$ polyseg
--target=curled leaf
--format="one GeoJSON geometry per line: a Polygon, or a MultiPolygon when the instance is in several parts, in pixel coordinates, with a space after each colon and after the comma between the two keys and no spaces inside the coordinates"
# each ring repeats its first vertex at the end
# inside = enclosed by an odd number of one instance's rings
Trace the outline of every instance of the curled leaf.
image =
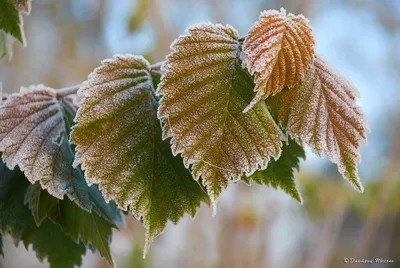
{"type": "Polygon", "coordinates": [[[182,155],[186,167],[191,166],[192,174],[196,180],[200,178],[206,187],[215,207],[216,200],[229,181],[238,181],[244,173],[249,175],[258,169],[266,167],[271,157],[278,158],[281,151],[281,134],[264,103],[259,103],[246,114],[241,113],[253,96],[254,85],[251,77],[246,70],[242,69],[239,58],[240,48],[237,31],[229,26],[206,24],[201,24],[189,28],[186,35],[179,38],[172,46],[172,51],[163,67],[165,73],[158,89],[162,97],[159,108],[158,115],[164,122],[163,131],[164,138],[172,137],[171,142],[173,153],[182,155]]]}
{"type": "Polygon", "coordinates": [[[193,217],[201,201],[208,202],[208,198],[201,187],[192,179],[189,171],[185,169],[181,159],[172,155],[168,141],[162,141],[160,121],[156,117],[158,103],[154,94],[153,82],[149,63],[142,57],[130,55],[119,55],[112,59],[103,61],[101,66],[94,71],[77,94],[83,99],[75,119],[78,123],[73,129],[71,135],[71,142],[77,145],[75,165],[82,164],[86,179],[90,184],[98,184],[106,200],[114,199],[119,207],[125,210],[129,209],[137,219],[142,220],[147,231],[145,254],[153,239],[162,232],[168,220],[176,223],[186,212],[193,217]]]}
{"type": "Polygon", "coordinates": [[[299,85],[292,89],[285,89],[279,94],[269,100],[268,102],[281,123],[286,129],[289,135],[300,143],[308,144],[317,155],[325,154],[334,163],[338,165],[339,172],[358,190],[362,192],[363,188],[358,176],[357,164],[361,159],[359,149],[361,141],[366,143],[367,139],[366,135],[367,127],[365,116],[360,108],[356,105],[356,97],[358,97],[358,92],[351,83],[331,69],[320,56],[316,55],[314,60],[314,64],[307,74],[303,82],[299,85]]]}
{"type": "Polygon", "coordinates": [[[312,64],[313,60],[315,43],[311,28],[308,24],[308,20],[304,16],[300,15],[286,14],[286,10],[282,9],[280,11],[270,10],[262,12],[258,21],[251,28],[245,40],[242,56],[244,60],[244,64],[255,78],[256,90],[257,94],[245,111],[246,112],[262,99],[266,99],[268,96],[277,94],[286,86],[291,88],[298,84],[303,78],[312,64]]]}

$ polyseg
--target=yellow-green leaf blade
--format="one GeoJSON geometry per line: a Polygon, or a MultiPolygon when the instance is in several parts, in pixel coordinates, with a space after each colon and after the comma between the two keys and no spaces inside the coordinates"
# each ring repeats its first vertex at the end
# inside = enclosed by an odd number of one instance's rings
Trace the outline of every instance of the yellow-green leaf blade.
{"type": "Polygon", "coordinates": [[[313,61],[315,43],[311,28],[308,24],[308,20],[304,16],[300,15],[286,14],[286,10],[282,9],[280,11],[270,10],[262,12],[258,21],[251,28],[245,40],[243,52],[244,63],[251,73],[255,75],[256,90],[257,94],[245,111],[253,107],[255,103],[270,96],[278,93],[286,86],[291,88],[299,83],[305,75],[307,71],[311,66],[313,61]]]}
{"type": "Polygon", "coordinates": [[[308,144],[317,155],[325,154],[333,163],[337,164],[339,172],[359,191],[364,191],[358,176],[357,163],[361,161],[361,156],[359,151],[360,143],[362,142],[366,143],[367,139],[366,135],[367,125],[365,117],[361,109],[356,103],[356,97],[358,97],[358,92],[351,83],[331,69],[317,54],[315,57],[314,64],[307,74],[303,82],[298,86],[292,89],[285,89],[279,94],[268,101],[272,109],[291,137],[302,143],[308,144]]]}
{"type": "Polygon", "coordinates": [[[161,128],[160,123],[156,116],[158,104],[155,98],[152,78],[149,63],[142,57],[130,55],[123,56],[119,55],[112,59],[103,61],[101,66],[90,75],[88,80],[78,93],[83,100],[76,116],[77,123],[71,134],[71,141],[77,145],[76,149],[77,153],[75,165],[82,164],[86,179],[91,184],[98,184],[106,200],[114,199],[119,207],[125,210],[131,210],[136,218],[142,220],[147,230],[146,250],[155,237],[162,232],[168,219],[175,223],[186,213],[194,216],[201,201],[208,202],[208,198],[201,187],[191,178],[191,174],[183,165],[182,159],[173,156],[168,141],[162,141],[161,128]]]}
{"type": "Polygon", "coordinates": [[[214,203],[229,181],[239,180],[244,173],[251,174],[260,167],[265,167],[271,157],[279,158],[281,147],[281,134],[266,107],[265,103],[258,104],[246,114],[242,112],[252,98],[254,86],[251,76],[240,67],[239,55],[240,45],[237,31],[229,26],[206,24],[201,24],[189,28],[186,35],[179,38],[172,46],[172,51],[162,69],[166,72],[163,77],[158,89],[162,96],[158,113],[164,124],[164,137],[172,137],[171,143],[174,154],[181,154],[187,167],[191,166],[192,172],[195,179],[201,179],[214,203]]]}

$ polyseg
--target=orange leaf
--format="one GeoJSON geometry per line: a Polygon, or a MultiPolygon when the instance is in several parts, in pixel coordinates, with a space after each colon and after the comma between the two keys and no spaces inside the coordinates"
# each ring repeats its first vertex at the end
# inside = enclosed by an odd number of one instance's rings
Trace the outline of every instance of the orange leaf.
{"type": "Polygon", "coordinates": [[[286,14],[286,10],[282,9],[280,11],[272,10],[262,12],[257,22],[252,26],[244,43],[243,56],[244,63],[249,70],[251,74],[255,76],[256,90],[257,94],[250,104],[246,107],[245,112],[252,108],[257,102],[270,96],[278,93],[286,86],[291,88],[298,84],[303,78],[312,64],[313,60],[315,43],[311,28],[308,24],[308,20],[304,16],[300,15],[286,14]]]}

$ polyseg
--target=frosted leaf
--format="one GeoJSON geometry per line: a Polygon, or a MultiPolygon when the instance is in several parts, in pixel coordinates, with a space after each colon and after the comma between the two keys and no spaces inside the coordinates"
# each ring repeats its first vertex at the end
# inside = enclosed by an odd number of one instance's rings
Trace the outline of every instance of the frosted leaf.
{"type": "Polygon", "coordinates": [[[290,88],[295,86],[301,81],[312,64],[313,60],[315,43],[311,28],[308,24],[308,20],[304,16],[300,15],[296,16],[290,13],[287,15],[285,10],[281,9],[280,11],[272,10],[262,12],[257,22],[252,26],[244,43],[243,54],[244,64],[255,77],[256,90],[257,94],[245,111],[246,112],[259,101],[279,92],[286,86],[290,88]]]}
{"type": "Polygon", "coordinates": [[[239,59],[239,44],[237,31],[229,26],[206,24],[201,24],[189,28],[186,35],[179,38],[172,46],[172,51],[162,69],[166,72],[159,86],[159,92],[162,96],[158,113],[163,122],[164,138],[172,137],[171,141],[173,153],[182,155],[186,167],[191,166],[192,174],[197,181],[200,177],[213,202],[214,208],[216,200],[229,181],[238,181],[244,173],[251,174],[257,169],[266,167],[271,157],[278,158],[281,150],[281,134],[263,102],[256,105],[247,114],[241,113],[253,96],[253,79],[241,66],[239,59]]]}
{"type": "Polygon", "coordinates": [[[325,154],[334,163],[338,165],[339,172],[358,190],[362,192],[363,188],[358,176],[357,164],[361,159],[359,150],[360,142],[366,143],[367,139],[366,134],[367,128],[365,116],[360,108],[356,104],[356,99],[358,92],[351,83],[340,75],[334,72],[320,57],[316,55],[314,60],[314,64],[307,74],[303,82],[299,85],[292,89],[285,89],[279,94],[269,100],[272,109],[279,119],[283,126],[287,128],[287,132],[300,143],[307,143],[317,155],[325,154]]]}
{"type": "Polygon", "coordinates": [[[31,183],[40,182],[41,186],[56,198],[62,199],[66,195],[84,209],[88,211],[95,211],[108,220],[113,221],[101,202],[101,195],[86,185],[80,170],[72,168],[73,158],[73,153],[68,142],[65,118],[64,105],[56,99],[54,89],[39,85],[28,88],[22,88],[20,93],[11,95],[0,107],[0,151],[2,151],[2,158],[8,168],[14,169],[17,164],[31,183]]]}
{"type": "Polygon", "coordinates": [[[299,170],[299,166],[300,158],[305,159],[305,152],[302,146],[298,144],[293,140],[290,139],[287,143],[284,143],[282,149],[282,153],[278,160],[271,160],[267,168],[268,169],[257,171],[249,177],[244,176],[242,180],[248,184],[250,184],[251,180],[259,184],[263,184],[267,186],[271,186],[275,188],[280,188],[294,199],[300,203],[302,203],[302,198],[300,193],[296,186],[294,178],[294,170],[299,170]]]}
{"type": "Polygon", "coordinates": [[[87,81],[78,92],[79,97],[83,99],[75,119],[78,124],[73,128],[70,141],[77,145],[75,165],[82,164],[86,179],[90,184],[98,184],[106,200],[114,199],[119,207],[125,210],[129,209],[137,219],[142,220],[147,231],[145,254],[153,239],[162,232],[168,220],[177,223],[184,213],[194,216],[197,208],[201,201],[208,202],[208,198],[201,187],[192,179],[189,171],[184,167],[181,159],[172,155],[168,141],[162,141],[161,127],[157,115],[158,102],[155,97],[152,78],[149,63],[142,57],[130,55],[117,55],[112,59],[103,61],[101,66],[96,69],[89,77],[87,81]]]}

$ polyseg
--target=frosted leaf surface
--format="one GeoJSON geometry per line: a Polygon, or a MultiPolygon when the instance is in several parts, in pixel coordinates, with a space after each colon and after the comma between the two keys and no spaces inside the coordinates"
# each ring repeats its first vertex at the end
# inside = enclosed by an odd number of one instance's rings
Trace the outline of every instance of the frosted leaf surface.
{"type": "Polygon", "coordinates": [[[73,158],[73,153],[68,142],[65,118],[64,107],[55,97],[55,90],[41,85],[22,88],[20,93],[11,95],[0,107],[0,151],[2,151],[2,158],[8,168],[14,169],[17,164],[31,183],[40,182],[41,186],[56,198],[62,199],[66,195],[84,209],[88,211],[94,211],[112,222],[112,218],[104,208],[105,204],[101,203],[101,197],[98,192],[88,187],[82,175],[80,170],[72,168],[73,158]]]}
{"type": "Polygon", "coordinates": [[[244,63],[252,75],[255,75],[256,90],[257,94],[245,111],[249,109],[262,99],[266,99],[268,96],[277,94],[286,86],[290,88],[299,83],[311,66],[313,61],[315,41],[307,19],[301,15],[296,16],[290,13],[287,15],[285,10],[281,9],[280,11],[272,10],[262,12],[258,21],[251,28],[244,43],[243,54],[244,63]]]}
{"type": "Polygon", "coordinates": [[[103,61],[101,65],[90,75],[88,80],[78,92],[82,102],[75,119],[78,124],[73,129],[70,140],[77,145],[75,165],[82,164],[86,179],[90,184],[98,184],[106,200],[114,199],[119,207],[125,210],[129,209],[137,219],[142,219],[147,232],[145,253],[156,236],[162,232],[168,220],[177,223],[184,213],[194,216],[201,201],[209,202],[208,197],[203,190],[192,178],[190,173],[183,165],[182,158],[173,156],[168,141],[163,141],[160,122],[156,116],[158,104],[154,94],[153,82],[149,64],[143,57],[128,55],[124,56],[118,55],[112,59],[103,61]]]}
{"type": "Polygon", "coordinates": [[[158,89],[162,96],[158,113],[159,117],[163,120],[163,138],[172,137],[171,142],[173,153],[182,155],[186,167],[191,166],[192,174],[197,181],[200,177],[206,187],[215,207],[216,200],[229,181],[238,181],[244,173],[251,174],[257,169],[266,167],[271,157],[278,158],[281,151],[281,133],[272,118],[264,102],[257,104],[247,113],[242,112],[253,96],[254,85],[252,77],[241,66],[239,59],[239,44],[237,31],[229,26],[206,24],[201,24],[189,28],[186,35],[179,38],[172,46],[172,51],[163,67],[165,73],[158,89]]]}
{"type": "Polygon", "coordinates": [[[307,74],[303,82],[299,85],[292,89],[285,89],[279,94],[267,101],[271,106],[272,111],[276,114],[282,124],[286,128],[289,135],[300,143],[307,143],[318,156],[325,154],[333,163],[337,164],[339,172],[359,191],[364,191],[358,175],[357,164],[361,159],[359,150],[360,142],[366,143],[367,139],[366,135],[367,127],[366,120],[361,108],[357,106],[356,99],[358,92],[350,82],[340,75],[336,73],[316,54],[314,64],[307,74]]]}

